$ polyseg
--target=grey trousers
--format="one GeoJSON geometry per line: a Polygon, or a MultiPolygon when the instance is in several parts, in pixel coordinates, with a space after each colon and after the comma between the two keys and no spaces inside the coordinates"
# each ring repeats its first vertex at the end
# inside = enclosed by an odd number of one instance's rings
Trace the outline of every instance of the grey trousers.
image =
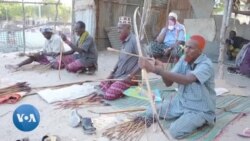
{"type": "MultiPolygon", "coordinates": [[[[176,119],[170,126],[169,131],[173,138],[180,139],[185,137],[191,134],[198,128],[202,126],[207,123],[205,118],[203,117],[201,112],[200,112],[185,110],[182,108],[181,107],[179,102],[173,101],[170,104],[170,101],[165,101],[162,103],[157,105],[157,108],[160,118],[164,118],[165,120],[172,119],[176,119]]],[[[146,113],[147,117],[153,116],[151,108],[152,107],[148,108],[146,113]]]]}

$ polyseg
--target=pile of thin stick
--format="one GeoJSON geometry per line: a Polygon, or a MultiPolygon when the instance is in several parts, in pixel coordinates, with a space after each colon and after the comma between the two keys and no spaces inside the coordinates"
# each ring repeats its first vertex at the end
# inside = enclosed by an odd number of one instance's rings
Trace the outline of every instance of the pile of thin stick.
{"type": "Polygon", "coordinates": [[[55,103],[55,106],[57,106],[56,110],[57,109],[71,109],[80,108],[82,106],[109,106],[109,104],[108,104],[103,101],[103,96],[97,94],[97,93],[93,93],[85,97],[73,100],[69,100],[55,103]]]}
{"type": "Polygon", "coordinates": [[[44,73],[50,69],[51,69],[52,63],[51,63],[44,65],[40,65],[38,69],[39,74],[40,73],[44,73]]]}
{"type": "Polygon", "coordinates": [[[103,136],[105,136],[109,138],[109,140],[129,141],[139,141],[143,135],[146,131],[146,129],[150,127],[154,122],[153,118],[148,118],[142,117],[140,116],[131,121],[126,122],[110,128],[106,129],[106,130],[103,134],[103,136]]]}
{"type": "Polygon", "coordinates": [[[19,82],[15,84],[14,85],[3,88],[0,89],[0,96],[10,94],[21,92],[30,92],[31,90],[31,89],[28,84],[27,82],[19,82]]]}

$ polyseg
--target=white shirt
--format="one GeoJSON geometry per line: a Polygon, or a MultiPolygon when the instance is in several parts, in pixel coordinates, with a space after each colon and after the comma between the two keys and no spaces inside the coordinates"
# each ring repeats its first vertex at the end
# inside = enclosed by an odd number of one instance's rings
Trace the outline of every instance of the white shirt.
{"type": "Polygon", "coordinates": [[[49,53],[53,52],[54,53],[60,53],[61,49],[62,49],[63,52],[64,50],[63,42],[60,36],[56,34],[53,34],[49,40],[46,39],[45,42],[45,44],[42,50],[44,52],[49,53]]]}

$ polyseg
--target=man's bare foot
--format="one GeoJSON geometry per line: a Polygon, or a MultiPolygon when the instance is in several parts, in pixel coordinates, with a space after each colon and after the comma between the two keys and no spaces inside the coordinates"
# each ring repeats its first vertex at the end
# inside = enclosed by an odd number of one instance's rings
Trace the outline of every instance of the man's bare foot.
{"type": "Polygon", "coordinates": [[[17,71],[19,67],[18,65],[5,65],[5,68],[13,71],[17,71]]]}

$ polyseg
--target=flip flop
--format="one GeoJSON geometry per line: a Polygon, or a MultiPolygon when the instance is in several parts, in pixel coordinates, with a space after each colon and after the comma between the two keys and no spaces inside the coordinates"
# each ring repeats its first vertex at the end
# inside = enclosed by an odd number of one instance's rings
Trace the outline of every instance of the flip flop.
{"type": "Polygon", "coordinates": [[[24,138],[16,140],[17,141],[29,141],[29,138],[27,137],[24,138]]]}
{"type": "Polygon", "coordinates": [[[238,133],[239,136],[247,138],[250,138],[250,128],[245,128],[242,133],[238,133]]]}
{"type": "Polygon", "coordinates": [[[81,121],[81,117],[78,113],[76,109],[72,111],[70,118],[70,126],[74,128],[75,128],[79,126],[81,121]]]}
{"type": "Polygon", "coordinates": [[[233,67],[228,67],[227,70],[229,73],[233,73],[238,74],[239,72],[239,70],[237,68],[233,67]]]}
{"type": "Polygon", "coordinates": [[[42,137],[42,141],[60,141],[61,140],[58,136],[54,135],[46,135],[42,137]]]}
{"type": "Polygon", "coordinates": [[[90,75],[91,75],[95,74],[96,70],[95,68],[85,68],[85,74],[90,75]]]}
{"type": "Polygon", "coordinates": [[[96,129],[93,125],[93,123],[91,119],[92,118],[89,118],[85,117],[87,118],[82,118],[81,123],[82,121],[82,127],[84,131],[85,134],[90,135],[95,134],[96,133],[96,129]]]}
{"type": "Polygon", "coordinates": [[[18,71],[18,69],[19,67],[15,65],[5,65],[5,68],[12,71],[18,71]]]}

